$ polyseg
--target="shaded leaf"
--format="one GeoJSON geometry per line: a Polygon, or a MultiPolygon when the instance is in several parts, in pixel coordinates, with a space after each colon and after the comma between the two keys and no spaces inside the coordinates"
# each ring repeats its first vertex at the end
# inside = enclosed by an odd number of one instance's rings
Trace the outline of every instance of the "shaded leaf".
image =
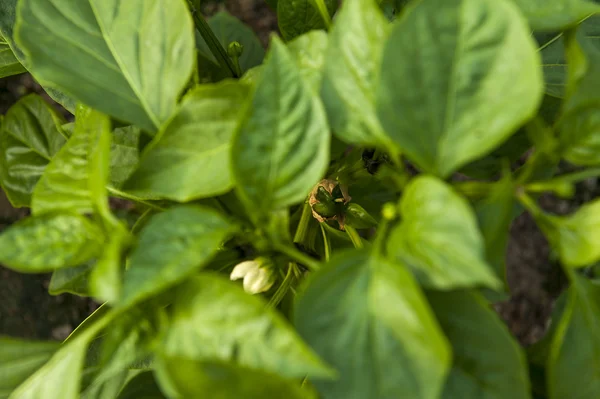
{"type": "Polygon", "coordinates": [[[22,0],[19,4],[19,23],[16,27],[17,41],[40,81],[57,88],[98,110],[125,121],[133,123],[150,132],[155,132],[175,111],[177,99],[193,70],[194,45],[193,24],[185,3],[181,0],[132,0],[125,2],[118,0],[83,0],[74,8],[70,0],[22,0]]]}
{"type": "Polygon", "coordinates": [[[153,373],[151,371],[147,371],[138,374],[130,380],[120,393],[117,399],[165,399],[166,397],[162,393],[158,385],[155,380],[153,373]]]}
{"type": "Polygon", "coordinates": [[[60,149],[66,141],[59,127],[65,122],[40,96],[31,94],[22,98],[9,109],[1,124],[0,137],[0,183],[12,205],[16,207],[30,207],[31,196],[35,186],[52,158],[60,149]]]}
{"type": "Polygon", "coordinates": [[[16,58],[12,51],[10,47],[4,40],[0,34],[0,78],[6,77],[19,74],[26,72],[26,70],[19,62],[16,58]]]}
{"type": "Polygon", "coordinates": [[[312,381],[325,398],[370,399],[402,397],[432,399],[440,396],[450,365],[450,349],[419,287],[409,272],[399,264],[393,264],[367,252],[350,251],[336,256],[318,272],[309,278],[305,289],[297,301],[294,317],[298,331],[324,360],[336,368],[340,377],[334,381],[312,381]]]}
{"type": "Polygon", "coordinates": [[[496,289],[502,286],[486,261],[484,239],[478,229],[476,217],[468,202],[440,180],[429,176],[422,176],[414,179],[406,186],[399,204],[399,209],[402,220],[391,232],[387,244],[387,249],[389,254],[408,266],[417,277],[420,283],[429,288],[436,288],[444,290],[462,287],[483,286],[496,289]]]}
{"type": "MultiPolygon", "coordinates": [[[[288,41],[311,30],[324,29],[326,26],[322,16],[316,6],[314,0],[278,0],[277,5],[277,17],[279,29],[284,40],[288,41]]],[[[333,15],[337,7],[337,0],[324,0],[325,5],[330,16],[333,15]]]]}
{"type": "Polygon", "coordinates": [[[592,1],[584,0],[512,0],[521,10],[527,18],[532,29],[542,31],[550,31],[563,30],[576,24],[592,14],[600,12],[600,5],[596,4],[592,1]]]}
{"type": "Polygon", "coordinates": [[[134,249],[129,260],[129,266],[124,276],[122,297],[120,305],[126,307],[158,293],[182,280],[201,267],[215,254],[218,248],[232,230],[232,226],[220,215],[212,210],[195,206],[178,206],[153,216],[140,233],[138,243],[134,249]]]}
{"type": "Polygon", "coordinates": [[[445,177],[467,163],[485,155],[509,138],[522,124],[535,115],[542,98],[543,88],[539,55],[526,23],[516,6],[507,1],[489,0],[424,0],[409,9],[395,25],[384,50],[378,94],[378,114],[385,130],[411,161],[427,172],[445,177]]]}
{"type": "Polygon", "coordinates": [[[104,238],[102,232],[85,217],[69,213],[59,214],[52,213],[31,217],[12,225],[0,235],[0,263],[10,268],[23,273],[37,273],[46,272],[61,268],[78,266],[98,256],[101,250],[104,238]]]}
{"type": "Polygon", "coordinates": [[[145,149],[139,166],[125,185],[125,190],[141,197],[152,198],[165,198],[183,202],[223,194],[233,187],[232,179],[229,168],[232,136],[239,122],[248,92],[248,87],[233,80],[228,80],[218,84],[198,86],[186,95],[177,114],[154,139],[152,143],[145,149]]]}
{"type": "Polygon", "coordinates": [[[56,295],[67,293],[80,296],[89,296],[88,283],[89,276],[92,269],[95,265],[95,262],[90,262],[84,265],[55,270],[52,275],[48,289],[49,294],[56,295]]]}

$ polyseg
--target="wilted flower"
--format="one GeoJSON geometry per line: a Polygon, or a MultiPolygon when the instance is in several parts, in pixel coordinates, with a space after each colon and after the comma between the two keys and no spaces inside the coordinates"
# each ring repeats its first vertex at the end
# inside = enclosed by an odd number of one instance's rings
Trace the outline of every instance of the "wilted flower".
{"type": "Polygon", "coordinates": [[[256,294],[267,291],[272,287],[275,281],[272,269],[268,264],[267,260],[263,258],[256,258],[258,259],[245,261],[240,263],[235,266],[230,275],[230,279],[233,280],[243,279],[243,285],[244,289],[247,293],[256,294]]]}

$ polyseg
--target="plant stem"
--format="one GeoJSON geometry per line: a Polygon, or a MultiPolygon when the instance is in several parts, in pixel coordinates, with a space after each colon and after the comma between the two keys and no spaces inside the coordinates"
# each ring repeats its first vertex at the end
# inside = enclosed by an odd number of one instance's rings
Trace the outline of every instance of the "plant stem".
{"type": "Polygon", "coordinates": [[[267,307],[273,308],[277,306],[283,299],[289,290],[295,277],[293,270],[294,266],[293,263],[289,265],[287,273],[283,281],[269,301],[267,307]]]}
{"type": "Polygon", "coordinates": [[[294,247],[283,244],[276,244],[275,249],[293,259],[309,268],[312,271],[316,271],[320,269],[319,262],[309,256],[298,250],[294,247]]]}
{"type": "Polygon", "coordinates": [[[118,198],[125,199],[147,206],[155,210],[161,211],[165,211],[166,209],[150,202],[137,197],[119,190],[112,187],[107,187],[107,191],[113,196],[118,198]]]}
{"type": "Polygon", "coordinates": [[[293,240],[294,243],[304,243],[308,232],[308,228],[312,217],[311,206],[306,202],[303,207],[301,217],[296,230],[293,240]]]}
{"type": "Polygon", "coordinates": [[[330,258],[331,246],[330,239],[324,227],[323,228],[323,223],[319,224],[323,239],[324,248],[325,254],[325,260],[328,262],[330,258]]]}
{"type": "Polygon", "coordinates": [[[527,185],[527,186],[539,184],[544,184],[551,185],[557,183],[574,183],[591,178],[595,178],[600,177],[600,168],[596,167],[597,168],[592,168],[581,171],[554,177],[554,178],[546,181],[534,182],[527,185]]]}
{"type": "Polygon", "coordinates": [[[211,52],[222,67],[233,77],[239,77],[234,66],[233,62],[225,50],[206,21],[203,15],[201,15],[194,5],[191,0],[187,0],[197,29],[205,41],[211,52]]]}
{"type": "Polygon", "coordinates": [[[363,248],[363,244],[362,239],[354,227],[346,225],[344,227],[355,248],[363,248]]]}

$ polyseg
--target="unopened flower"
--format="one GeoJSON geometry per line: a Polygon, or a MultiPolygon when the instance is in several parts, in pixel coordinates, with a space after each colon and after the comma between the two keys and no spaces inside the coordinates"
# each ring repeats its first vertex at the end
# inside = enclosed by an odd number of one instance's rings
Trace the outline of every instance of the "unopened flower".
{"type": "Polygon", "coordinates": [[[230,279],[233,280],[243,279],[243,287],[246,292],[252,294],[256,294],[267,291],[272,287],[275,281],[272,269],[267,263],[269,262],[262,258],[256,258],[258,259],[245,261],[240,263],[235,266],[230,275],[230,279]]]}

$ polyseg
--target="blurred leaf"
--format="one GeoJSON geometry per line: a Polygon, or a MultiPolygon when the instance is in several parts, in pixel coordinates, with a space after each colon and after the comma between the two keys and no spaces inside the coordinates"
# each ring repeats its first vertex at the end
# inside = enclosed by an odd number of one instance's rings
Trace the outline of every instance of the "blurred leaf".
{"type": "Polygon", "coordinates": [[[12,51],[10,47],[2,37],[0,34],[0,78],[6,77],[19,74],[26,72],[26,70],[19,62],[16,58],[12,51]]]}
{"type": "MultiPolygon", "coordinates": [[[[279,29],[285,42],[291,40],[311,30],[324,29],[326,28],[325,22],[315,4],[314,0],[278,0],[277,5],[277,17],[279,29]]],[[[334,0],[324,0],[325,5],[331,17],[336,11],[338,1],[334,0]]]]}
{"type": "Polygon", "coordinates": [[[149,371],[138,374],[130,380],[120,393],[116,399],[166,399],[155,380],[153,373],[149,371]]]}
{"type": "Polygon", "coordinates": [[[325,56],[328,45],[328,35],[323,31],[311,31],[302,35],[287,43],[287,47],[292,57],[298,66],[299,73],[317,93],[320,89],[324,66],[325,66],[325,56]]]}
{"type": "Polygon", "coordinates": [[[79,266],[55,270],[52,274],[48,290],[49,294],[54,295],[60,295],[66,293],[85,297],[89,296],[88,281],[90,273],[95,265],[95,261],[79,266]]]}
{"type": "Polygon", "coordinates": [[[550,31],[563,30],[573,26],[592,14],[600,12],[600,5],[594,3],[594,1],[582,0],[512,0],[516,3],[527,18],[532,29],[542,31],[550,31]]]}

